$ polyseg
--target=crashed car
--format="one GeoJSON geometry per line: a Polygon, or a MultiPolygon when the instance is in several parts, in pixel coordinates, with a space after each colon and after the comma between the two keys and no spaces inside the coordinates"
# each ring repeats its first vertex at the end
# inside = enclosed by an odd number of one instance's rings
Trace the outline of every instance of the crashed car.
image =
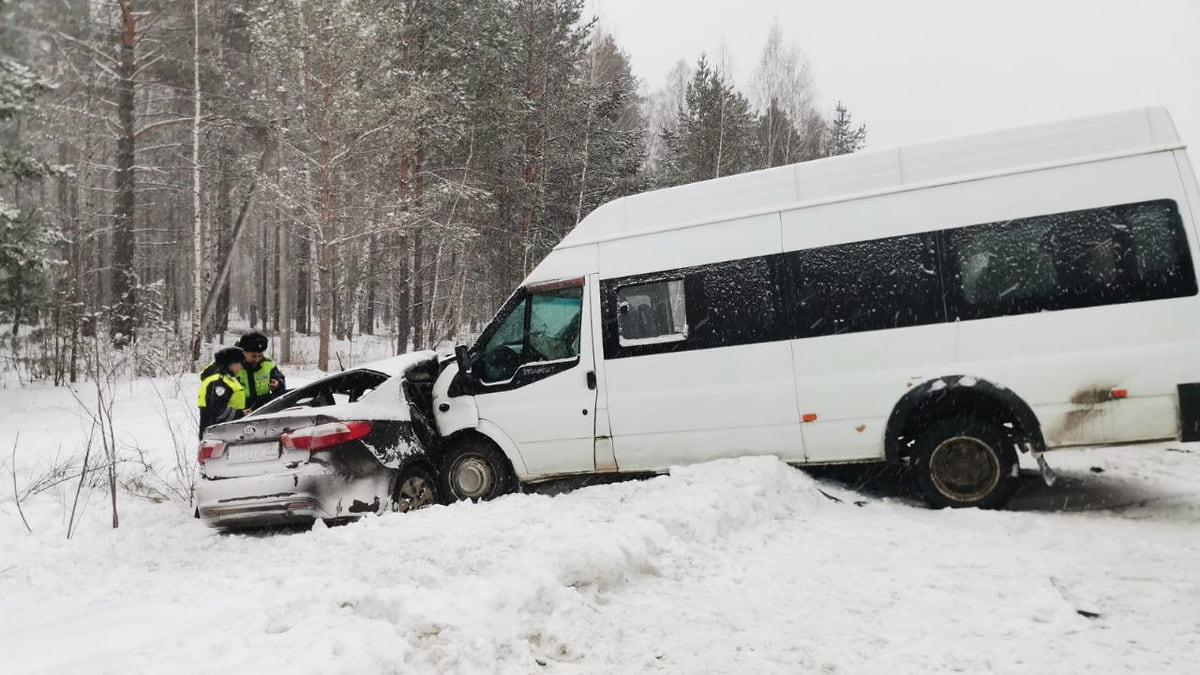
{"type": "Polygon", "coordinates": [[[426,449],[433,446],[435,433],[426,413],[438,367],[434,352],[418,352],[339,372],[285,394],[243,418],[205,429],[198,451],[200,474],[195,493],[198,516],[209,526],[224,529],[312,523],[319,519],[331,524],[349,521],[370,513],[410,510],[437,502],[436,469],[426,449]]]}

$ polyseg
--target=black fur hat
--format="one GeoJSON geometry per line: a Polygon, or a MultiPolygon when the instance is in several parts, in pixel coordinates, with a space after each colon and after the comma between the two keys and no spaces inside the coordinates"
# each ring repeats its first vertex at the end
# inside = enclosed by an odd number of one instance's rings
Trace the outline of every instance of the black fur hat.
{"type": "Polygon", "coordinates": [[[227,367],[234,363],[240,363],[244,361],[244,350],[235,346],[221,349],[214,353],[214,361],[218,366],[227,367]]]}
{"type": "Polygon", "coordinates": [[[241,336],[236,345],[246,352],[250,352],[261,353],[266,351],[268,344],[268,339],[264,334],[257,332],[250,332],[241,336]]]}

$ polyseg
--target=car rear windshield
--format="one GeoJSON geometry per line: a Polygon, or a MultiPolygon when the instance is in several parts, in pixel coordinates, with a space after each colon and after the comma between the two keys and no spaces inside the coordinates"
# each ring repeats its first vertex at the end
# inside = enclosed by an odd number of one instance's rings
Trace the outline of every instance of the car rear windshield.
{"type": "Polygon", "coordinates": [[[315,408],[357,402],[362,396],[378,387],[389,379],[387,375],[371,370],[355,370],[331,377],[286,393],[255,411],[260,414],[301,407],[315,408]]]}

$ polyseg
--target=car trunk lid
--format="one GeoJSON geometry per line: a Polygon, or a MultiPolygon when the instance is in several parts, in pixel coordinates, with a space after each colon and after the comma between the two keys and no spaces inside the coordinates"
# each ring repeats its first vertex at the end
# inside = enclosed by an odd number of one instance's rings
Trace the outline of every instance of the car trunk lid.
{"type": "Polygon", "coordinates": [[[315,413],[285,417],[251,418],[210,428],[205,435],[205,441],[224,443],[221,451],[202,462],[202,471],[207,478],[229,478],[282,472],[297,468],[309,459],[310,453],[306,450],[282,448],[279,437],[285,432],[329,422],[331,417],[315,413]]]}

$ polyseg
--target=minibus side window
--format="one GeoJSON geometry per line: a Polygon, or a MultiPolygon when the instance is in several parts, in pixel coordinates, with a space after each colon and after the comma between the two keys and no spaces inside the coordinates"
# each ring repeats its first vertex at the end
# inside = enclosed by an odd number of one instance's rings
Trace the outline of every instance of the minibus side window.
{"type": "Polygon", "coordinates": [[[1124,220],[1131,227],[1136,266],[1135,283],[1141,295],[1147,299],[1155,299],[1194,295],[1197,291],[1196,280],[1182,223],[1176,204],[1168,199],[1124,207],[1123,212],[1124,220]]]}
{"type": "Polygon", "coordinates": [[[1055,256],[1055,243],[1050,223],[1043,219],[1028,219],[953,230],[947,233],[949,255],[956,273],[952,277],[950,286],[959,288],[964,305],[961,319],[979,318],[990,313],[1022,313],[1045,309],[1045,298],[1056,293],[1060,283],[1055,256]]]}
{"type": "Polygon", "coordinates": [[[949,266],[947,281],[960,319],[975,319],[1044,311],[1063,310],[1195,295],[1196,283],[1185,236],[1175,203],[1168,199],[1129,205],[1076,211],[954,229],[944,232],[949,266]]]}
{"type": "Polygon", "coordinates": [[[944,316],[938,268],[936,241],[932,234],[915,234],[876,240],[848,243],[784,253],[784,282],[788,292],[787,307],[793,339],[923,325],[942,321],[944,316]]]}
{"type": "Polygon", "coordinates": [[[498,328],[483,347],[478,362],[482,380],[486,382],[503,382],[512,378],[521,364],[524,342],[526,310],[528,298],[517,303],[500,322],[498,328]]]}
{"type": "Polygon", "coordinates": [[[685,340],[688,335],[684,286],[682,278],[620,287],[617,291],[617,307],[618,333],[621,346],[626,346],[685,340]]]}
{"type": "Polygon", "coordinates": [[[779,305],[779,292],[775,280],[774,266],[765,256],[706,266],[687,277],[697,281],[690,287],[698,292],[699,298],[693,298],[696,311],[691,328],[691,339],[710,347],[750,344],[782,338],[779,305]]]}
{"type": "Polygon", "coordinates": [[[532,306],[524,362],[550,362],[579,357],[580,347],[580,327],[582,312],[582,287],[578,286],[531,295],[532,306]]]}

